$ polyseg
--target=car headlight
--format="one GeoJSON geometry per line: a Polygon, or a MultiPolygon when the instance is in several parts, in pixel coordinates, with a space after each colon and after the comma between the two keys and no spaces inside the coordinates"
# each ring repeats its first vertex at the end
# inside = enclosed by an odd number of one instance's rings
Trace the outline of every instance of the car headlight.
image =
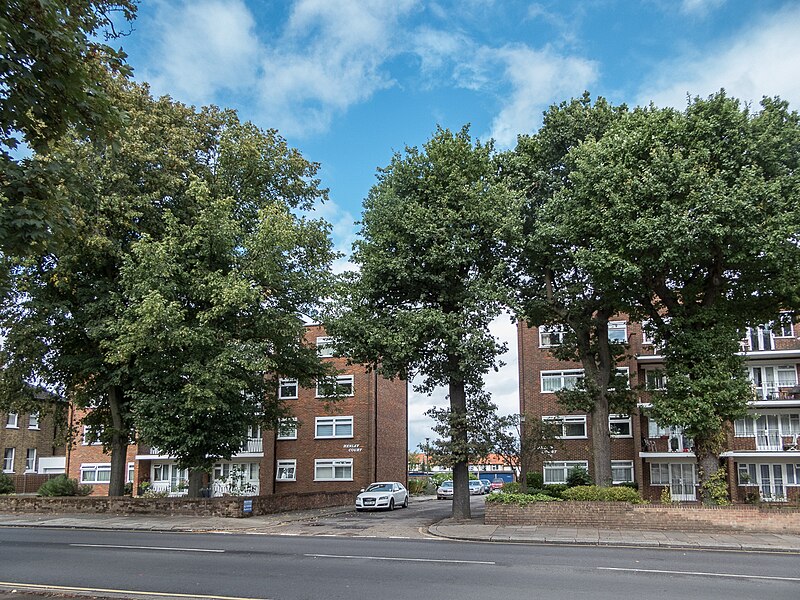
{"type": "Polygon", "coordinates": [[[379,497],[379,500],[387,500],[390,498],[387,496],[383,496],[379,497]]]}

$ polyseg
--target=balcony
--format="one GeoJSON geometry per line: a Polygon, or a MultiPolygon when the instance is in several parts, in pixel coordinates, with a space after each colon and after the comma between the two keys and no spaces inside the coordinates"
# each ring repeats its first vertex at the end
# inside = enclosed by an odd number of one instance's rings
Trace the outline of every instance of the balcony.
{"type": "Polygon", "coordinates": [[[778,432],[761,430],[757,432],[755,438],[757,451],[765,451],[769,452],[782,451],[784,450],[784,445],[782,436],[778,432]]]}
{"type": "MultiPolygon", "coordinates": [[[[237,454],[263,454],[263,438],[259,437],[250,437],[244,445],[242,446],[237,454]]],[[[137,458],[146,459],[158,456],[166,457],[170,456],[157,447],[151,446],[144,454],[144,456],[137,456],[137,458]]]]}
{"type": "Polygon", "coordinates": [[[645,438],[643,441],[643,451],[649,453],[676,453],[691,453],[694,451],[693,440],[689,437],[681,433],[673,433],[659,438],[645,438]]]}

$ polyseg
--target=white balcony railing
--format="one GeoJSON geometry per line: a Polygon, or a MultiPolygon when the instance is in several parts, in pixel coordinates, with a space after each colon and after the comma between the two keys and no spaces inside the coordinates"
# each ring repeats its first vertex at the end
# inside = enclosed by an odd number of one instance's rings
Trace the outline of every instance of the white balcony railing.
{"type": "Polygon", "coordinates": [[[230,496],[250,496],[259,494],[259,481],[236,481],[214,480],[211,485],[213,497],[230,496]]]}
{"type": "Polygon", "coordinates": [[[177,483],[168,481],[160,482],[156,482],[152,482],[150,487],[153,491],[161,493],[166,492],[171,497],[185,496],[188,492],[186,485],[178,485],[177,483]]]}
{"type": "Polygon", "coordinates": [[[756,433],[755,439],[756,441],[756,451],[783,451],[783,439],[779,432],[761,430],[756,433]]]}
{"type": "MultiPolygon", "coordinates": [[[[263,453],[263,439],[251,437],[241,448],[239,452],[246,453],[263,453]]],[[[150,446],[148,453],[152,456],[164,456],[165,454],[158,447],[150,446]]]]}

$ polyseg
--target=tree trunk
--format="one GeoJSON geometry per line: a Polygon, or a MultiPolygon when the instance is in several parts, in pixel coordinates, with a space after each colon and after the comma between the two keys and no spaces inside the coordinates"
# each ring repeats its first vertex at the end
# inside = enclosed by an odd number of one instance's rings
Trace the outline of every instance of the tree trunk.
{"type": "Polygon", "coordinates": [[[596,485],[606,487],[612,485],[611,454],[611,445],[609,429],[609,411],[608,400],[603,389],[599,394],[594,405],[594,409],[591,414],[592,422],[592,440],[594,481],[596,485]]]}
{"type": "Polygon", "coordinates": [[[109,392],[109,403],[112,429],[110,442],[111,454],[111,471],[108,492],[108,496],[123,496],[124,492],[127,469],[127,451],[129,434],[128,429],[124,425],[123,411],[124,401],[124,396],[122,388],[114,385],[109,392]]]}
{"type": "Polygon", "coordinates": [[[469,489],[469,476],[467,451],[468,445],[468,438],[466,426],[466,416],[467,410],[465,386],[464,381],[451,377],[449,384],[450,405],[454,426],[451,432],[453,447],[461,450],[457,450],[456,460],[453,465],[453,478],[454,490],[453,497],[452,518],[459,520],[469,520],[471,516],[469,489]]]}
{"type": "Polygon", "coordinates": [[[709,493],[709,491],[705,485],[709,479],[720,467],[720,458],[713,448],[714,444],[708,444],[701,438],[695,438],[695,454],[697,459],[698,471],[698,490],[700,494],[700,498],[704,504],[713,504],[714,502],[709,493]]]}
{"type": "Polygon", "coordinates": [[[201,490],[203,486],[204,478],[204,471],[197,469],[189,469],[189,475],[187,496],[191,498],[199,498],[201,495],[201,490]]]}

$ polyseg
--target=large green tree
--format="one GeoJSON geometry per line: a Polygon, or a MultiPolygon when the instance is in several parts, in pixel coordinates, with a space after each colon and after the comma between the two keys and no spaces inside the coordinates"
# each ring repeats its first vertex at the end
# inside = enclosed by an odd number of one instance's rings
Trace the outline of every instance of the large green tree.
{"type": "Polygon", "coordinates": [[[527,323],[559,332],[560,344],[550,349],[557,358],[581,363],[585,375],[575,388],[558,391],[559,402],[569,411],[580,410],[591,414],[594,481],[599,485],[611,485],[611,448],[608,424],[609,413],[628,413],[635,401],[626,376],[617,371],[616,364],[625,352],[627,340],[609,340],[609,322],[624,306],[615,280],[603,272],[599,278],[584,262],[593,255],[597,236],[603,235],[602,230],[593,228],[593,222],[604,217],[589,203],[582,204],[572,201],[572,167],[568,152],[588,140],[600,139],[611,126],[626,114],[626,106],[614,107],[600,97],[593,103],[586,92],[583,97],[552,106],[545,114],[542,127],[536,134],[519,137],[517,147],[503,156],[503,172],[509,186],[525,198],[521,208],[522,238],[515,246],[519,317],[527,323]]]}
{"type": "Polygon", "coordinates": [[[718,457],[724,424],[742,415],[752,395],[741,360],[736,354],[743,325],[772,320],[780,308],[797,308],[800,295],[797,274],[800,267],[800,170],[800,118],[780,99],[764,99],[758,112],[720,92],[706,99],[693,99],[684,111],[651,107],[636,110],[615,124],[600,138],[587,140],[570,152],[572,189],[563,210],[595,214],[576,235],[594,233],[596,242],[583,264],[598,279],[604,272],[615,280],[632,313],[650,321],[657,338],[664,343],[667,391],[654,397],[653,415],[663,424],[682,425],[694,441],[703,483],[720,467],[718,457]]]}
{"type": "Polygon", "coordinates": [[[329,331],[342,341],[344,354],[359,362],[370,364],[386,376],[407,378],[418,374],[420,391],[430,392],[437,386],[447,386],[449,394],[455,493],[453,503],[454,518],[470,517],[468,489],[467,387],[481,388],[483,375],[496,365],[497,356],[504,350],[489,333],[489,322],[501,313],[507,299],[502,231],[511,212],[513,201],[497,182],[491,144],[473,143],[466,127],[456,134],[440,128],[421,149],[414,147],[394,156],[389,166],[379,171],[378,181],[365,200],[360,240],[355,243],[353,258],[360,270],[343,286],[339,309],[330,322],[329,331]]]}
{"type": "MultiPolygon", "coordinates": [[[[128,115],[128,123],[114,146],[92,143],[78,133],[65,137],[45,155],[34,157],[45,166],[52,160],[64,167],[61,191],[71,205],[73,225],[55,232],[57,242],[11,264],[11,285],[0,306],[0,326],[6,338],[0,354],[0,394],[7,402],[24,396],[28,381],[43,384],[91,411],[88,420],[111,455],[110,496],[123,494],[126,450],[137,424],[151,443],[175,451],[176,428],[202,422],[238,434],[230,443],[240,443],[264,391],[264,376],[276,366],[269,358],[282,351],[309,357],[301,348],[301,315],[331,257],[325,225],[292,217],[291,210],[303,210],[325,195],[314,176],[315,168],[276,135],[239,122],[235,113],[212,108],[197,111],[166,98],[152,99],[147,88],[119,82],[114,89],[115,99],[128,115]],[[186,420],[169,411],[170,427],[149,429],[142,415],[154,415],[159,388],[170,394],[180,392],[176,382],[181,377],[196,395],[184,402],[186,420]],[[232,405],[226,410],[210,400],[202,420],[202,400],[218,394],[232,405]],[[168,374],[156,358],[160,351],[171,370],[168,374]],[[240,351],[234,364],[220,364],[233,356],[237,343],[240,351]],[[201,376],[203,361],[207,361],[207,372],[201,376]],[[222,381],[226,367],[230,381],[222,381]],[[164,328],[155,335],[156,322],[164,328]]],[[[204,440],[206,453],[214,453],[211,433],[204,440]]],[[[215,454],[229,455],[230,445],[223,445],[215,454]]]]}
{"type": "Polygon", "coordinates": [[[49,239],[54,229],[68,222],[71,213],[67,198],[59,193],[57,172],[61,166],[53,160],[45,164],[30,158],[19,158],[30,152],[41,154],[48,152],[52,143],[73,127],[81,135],[101,137],[118,129],[124,117],[108,87],[112,73],[127,75],[131,70],[125,63],[125,54],[98,40],[103,33],[107,41],[120,35],[119,25],[134,20],[137,0],[3,0],[0,4],[0,253],[24,255],[49,239]]]}

